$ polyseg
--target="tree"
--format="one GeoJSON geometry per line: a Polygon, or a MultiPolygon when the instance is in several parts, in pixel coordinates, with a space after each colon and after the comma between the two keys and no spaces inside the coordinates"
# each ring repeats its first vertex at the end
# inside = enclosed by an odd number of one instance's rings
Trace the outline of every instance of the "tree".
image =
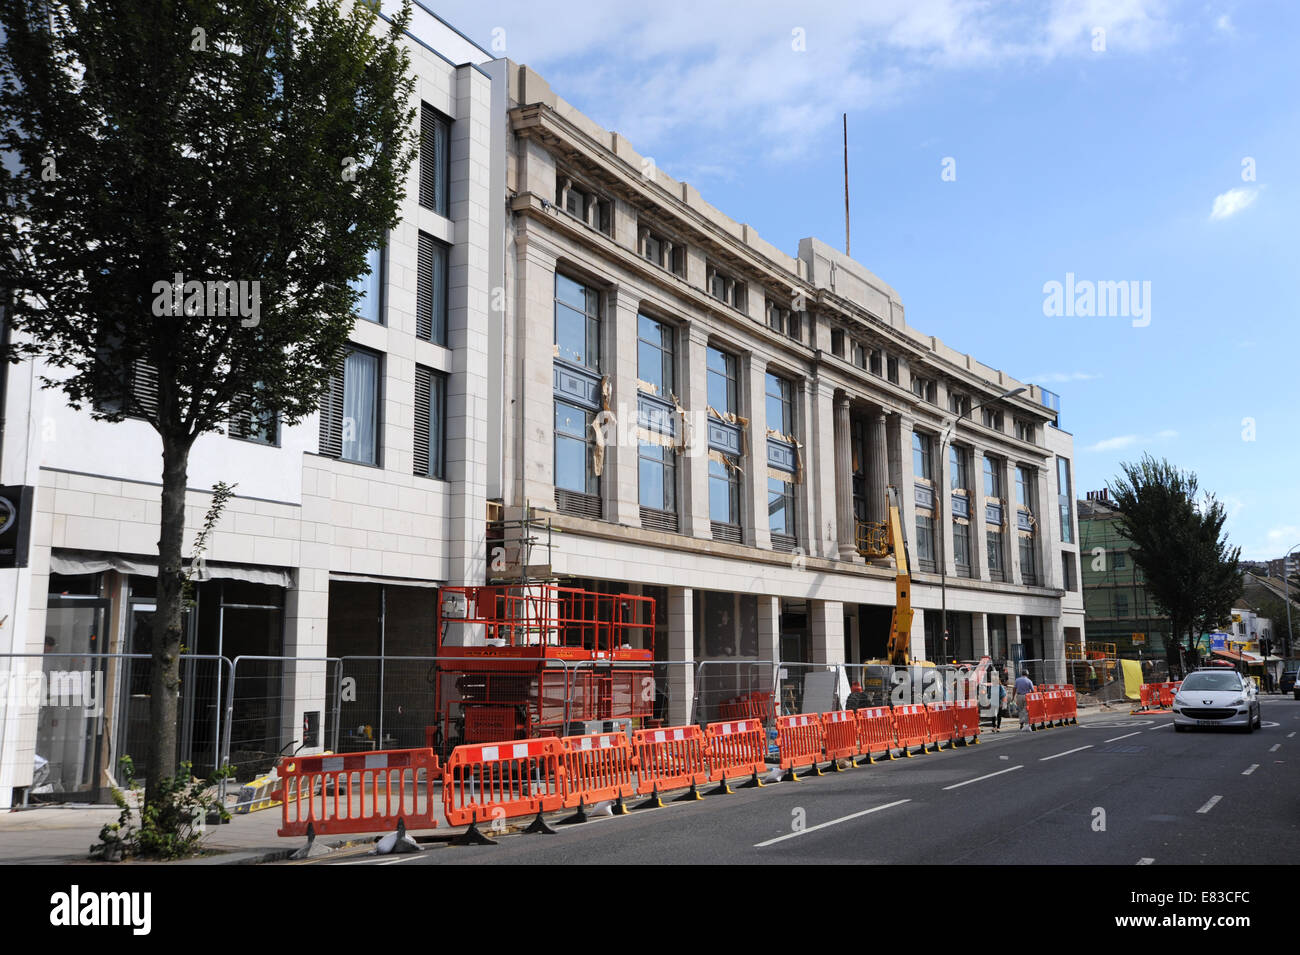
{"type": "Polygon", "coordinates": [[[220,431],[228,421],[278,417],[292,425],[313,411],[347,343],[359,294],[349,286],[367,272],[366,257],[397,224],[405,177],[414,156],[412,79],[401,33],[411,17],[409,1],[385,31],[366,2],[342,11],[341,0],[126,0],[117,4],[0,0],[0,146],[17,160],[0,178],[8,203],[0,217],[0,286],[13,290],[11,360],[43,359],[46,386],[61,389],[70,405],[105,421],[143,417],[162,438],[162,480],[158,588],[146,800],[175,772],[175,738],[182,613],[184,506],[189,455],[198,436],[220,431]]]}
{"type": "Polygon", "coordinates": [[[1199,633],[1217,627],[1229,617],[1232,606],[1242,592],[1238,547],[1230,550],[1222,530],[1227,512],[1212,494],[1201,495],[1196,475],[1145,455],[1139,464],[1120,463],[1123,474],[1109,485],[1120,513],[1116,529],[1133,544],[1130,554],[1143,573],[1147,587],[1157,605],[1170,619],[1175,646],[1192,648],[1199,633]]]}

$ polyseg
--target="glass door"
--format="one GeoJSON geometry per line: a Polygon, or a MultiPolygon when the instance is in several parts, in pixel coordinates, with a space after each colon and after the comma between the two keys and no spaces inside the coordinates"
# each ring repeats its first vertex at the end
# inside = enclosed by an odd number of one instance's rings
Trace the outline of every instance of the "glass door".
{"type": "Polygon", "coordinates": [[[104,651],[109,600],[91,597],[49,597],[45,634],[45,657],[42,663],[43,679],[36,740],[36,769],[30,794],[36,798],[96,800],[103,783],[101,762],[106,758],[104,708],[105,658],[90,656],[104,651]]]}

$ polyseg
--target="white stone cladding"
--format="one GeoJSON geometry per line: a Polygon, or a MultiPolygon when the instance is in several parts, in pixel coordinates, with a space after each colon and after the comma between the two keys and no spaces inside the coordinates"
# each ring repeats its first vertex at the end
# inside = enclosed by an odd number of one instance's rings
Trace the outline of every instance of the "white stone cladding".
{"type": "MultiPolygon", "coordinates": [[[[450,119],[448,218],[419,204],[419,158],[410,168],[399,226],[389,234],[385,256],[381,324],[358,319],[350,340],[381,355],[379,466],[352,463],[319,454],[319,416],[280,429],[279,446],[271,447],[212,433],[196,440],[190,459],[185,537],[186,555],[203,520],[214,481],[239,484],[208,546],[207,561],[288,571],[294,584],[284,594],[283,653],[312,658],[325,655],[331,578],[363,577],[395,585],[482,584],[489,453],[489,395],[500,394],[500,376],[488,381],[491,290],[504,288],[500,238],[504,231],[504,129],[495,119],[490,55],[423,8],[417,8],[405,40],[417,82],[410,101],[418,113],[424,103],[450,119]],[[414,471],[414,393],[416,365],[446,373],[446,480],[415,476],[414,471]],[[420,231],[449,245],[447,347],[416,336],[417,248],[420,231]]],[[[154,431],[139,419],[109,425],[67,408],[60,393],[41,391],[30,363],[13,367],[8,377],[3,481],[37,488],[29,568],[0,571],[0,652],[41,654],[52,549],[156,560],[160,503],[161,445],[154,431]]],[[[38,714],[31,707],[8,707],[0,698],[0,809],[8,806],[15,788],[31,784],[38,714]]],[[[282,717],[285,739],[296,737],[305,710],[322,710],[325,698],[324,675],[300,666],[296,680],[286,680],[282,717]]],[[[105,582],[112,604],[107,645],[120,649],[127,611],[125,575],[108,573],[105,582]]],[[[436,645],[430,617],[428,654],[436,645]]]]}

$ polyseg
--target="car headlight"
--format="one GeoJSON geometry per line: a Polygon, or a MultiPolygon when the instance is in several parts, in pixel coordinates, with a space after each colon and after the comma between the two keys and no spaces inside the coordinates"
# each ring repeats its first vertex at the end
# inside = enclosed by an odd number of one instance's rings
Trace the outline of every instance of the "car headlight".
{"type": "Polygon", "coordinates": [[[1246,701],[1244,697],[1240,697],[1233,701],[1228,705],[1232,706],[1236,706],[1243,705],[1246,701]]]}

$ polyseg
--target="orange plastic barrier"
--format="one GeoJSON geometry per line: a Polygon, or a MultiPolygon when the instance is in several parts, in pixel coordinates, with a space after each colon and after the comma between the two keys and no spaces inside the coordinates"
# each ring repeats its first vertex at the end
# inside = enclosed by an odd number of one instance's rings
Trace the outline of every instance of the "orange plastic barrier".
{"type": "Polygon", "coordinates": [[[563,808],[565,795],[564,750],[560,739],[552,737],[488,744],[463,745],[456,747],[446,765],[443,781],[444,814],[450,825],[466,825],[476,821],[492,821],[563,808]]]}
{"type": "Polygon", "coordinates": [[[978,702],[973,700],[959,701],[955,704],[956,722],[956,738],[965,743],[973,742],[978,744],[980,731],[980,715],[978,702]]]}
{"type": "Polygon", "coordinates": [[[565,737],[560,740],[563,752],[563,806],[572,808],[582,802],[589,805],[602,800],[612,800],[634,794],[632,748],[626,733],[610,733],[565,737]]]}
{"type": "Polygon", "coordinates": [[[1158,690],[1155,685],[1147,684],[1142,684],[1140,688],[1140,704],[1142,708],[1147,708],[1153,704],[1153,698],[1158,698],[1158,690]]]}
{"type": "Polygon", "coordinates": [[[892,751],[898,746],[895,731],[893,713],[889,707],[860,708],[857,712],[857,722],[859,738],[859,752],[868,756],[869,760],[877,754],[893,759],[892,751]]]}
{"type": "Polygon", "coordinates": [[[708,724],[706,731],[706,747],[710,781],[716,782],[753,774],[765,769],[765,734],[762,722],[758,719],[743,720],[708,724]]]}
{"type": "Polygon", "coordinates": [[[1077,694],[1073,687],[1069,687],[1064,691],[1065,699],[1065,704],[1063,712],[1066,720],[1068,723],[1077,725],[1077,694]]]}
{"type": "Polygon", "coordinates": [[[933,740],[930,735],[926,708],[924,704],[910,704],[893,707],[893,715],[897,736],[897,743],[907,757],[911,755],[909,748],[913,746],[920,746],[922,754],[927,752],[927,746],[933,740]]]}
{"type": "Polygon", "coordinates": [[[1023,704],[1026,708],[1027,714],[1027,721],[1032,729],[1036,729],[1046,724],[1046,703],[1043,693],[1036,691],[1025,695],[1023,704]]]}
{"type": "Polygon", "coordinates": [[[316,835],[393,830],[400,818],[410,830],[437,827],[437,801],[433,787],[439,776],[439,761],[431,749],[412,749],[350,754],[303,756],[284,761],[279,771],[284,783],[280,836],[304,835],[310,825],[316,835]]]}
{"type": "Polygon", "coordinates": [[[1173,704],[1173,699],[1181,684],[1181,681],[1177,683],[1166,682],[1159,685],[1159,705],[1166,708],[1171,708],[1173,704]]]}
{"type": "Polygon", "coordinates": [[[820,718],[815,714],[801,714],[777,717],[779,768],[793,772],[801,767],[810,767],[816,771],[823,752],[824,742],[824,731],[820,718]]]}
{"type": "Polygon", "coordinates": [[[837,761],[841,759],[851,759],[859,754],[857,718],[854,711],[841,710],[822,713],[820,717],[824,735],[824,753],[828,760],[837,761]]]}
{"type": "Polygon", "coordinates": [[[695,785],[709,780],[709,769],[706,757],[706,739],[697,725],[635,731],[632,743],[636,755],[638,776],[637,794],[645,794],[695,785]]]}
{"type": "Polygon", "coordinates": [[[957,715],[954,702],[934,702],[926,705],[928,723],[931,739],[937,752],[942,742],[947,742],[950,747],[955,744],[957,733],[956,719],[957,715]]]}

